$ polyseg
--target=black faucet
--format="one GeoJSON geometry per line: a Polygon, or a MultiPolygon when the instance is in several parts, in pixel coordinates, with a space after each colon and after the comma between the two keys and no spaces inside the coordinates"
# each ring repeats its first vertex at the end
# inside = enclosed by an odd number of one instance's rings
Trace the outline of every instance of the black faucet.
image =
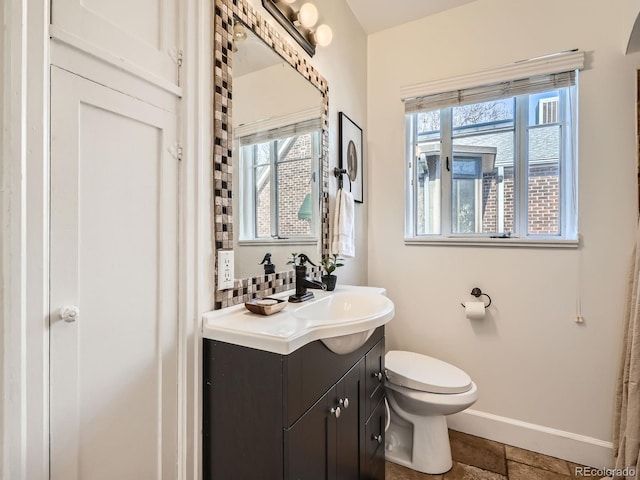
{"type": "Polygon", "coordinates": [[[289,297],[289,302],[296,303],[302,302],[314,298],[314,294],[307,291],[307,288],[326,290],[326,286],[324,283],[312,279],[307,276],[307,268],[305,264],[307,262],[314,266],[316,266],[304,253],[297,256],[299,260],[295,266],[296,282],[295,288],[296,290],[295,294],[289,297]]]}

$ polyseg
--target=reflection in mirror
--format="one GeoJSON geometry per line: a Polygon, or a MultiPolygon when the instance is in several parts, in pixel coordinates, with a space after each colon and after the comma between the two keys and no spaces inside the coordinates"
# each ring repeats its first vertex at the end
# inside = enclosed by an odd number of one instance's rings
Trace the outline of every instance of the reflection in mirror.
{"type": "MultiPolygon", "coordinates": [[[[239,18],[246,33],[250,31],[259,37],[286,61],[297,72],[321,93],[321,164],[317,181],[320,197],[319,242],[312,238],[304,239],[312,244],[300,243],[287,245],[291,240],[279,240],[260,247],[260,256],[249,255],[250,264],[255,268],[274,243],[285,244],[289,252],[307,253],[312,258],[317,258],[307,248],[311,247],[325,253],[329,252],[328,167],[328,114],[329,108],[328,85],[324,78],[294,46],[254,10],[247,0],[216,0],[214,12],[214,67],[213,166],[213,182],[214,192],[213,203],[214,239],[216,251],[230,251],[239,246],[236,242],[244,214],[239,208],[239,151],[234,151],[234,124],[237,94],[234,76],[236,60],[233,51],[235,38],[245,36],[240,32],[234,32],[234,17],[239,18]]],[[[286,261],[274,258],[272,264],[274,273],[266,273],[261,265],[250,273],[237,274],[231,288],[221,288],[217,284],[214,293],[214,309],[222,309],[260,297],[271,295],[291,289],[295,278],[294,271],[289,268],[285,270],[286,261]]],[[[320,276],[320,267],[311,267],[308,271],[312,277],[320,276]]],[[[270,97],[272,92],[262,87],[262,80],[259,85],[264,97],[270,97]]],[[[235,265],[246,256],[244,251],[235,257],[235,265]]],[[[216,276],[219,269],[217,254],[214,263],[216,276]]],[[[269,119],[273,115],[263,115],[255,118],[269,119]]],[[[312,190],[307,190],[312,201],[312,190]]],[[[236,147],[241,148],[238,139],[236,147]]],[[[301,106],[298,111],[305,111],[301,106]]],[[[306,120],[316,116],[308,116],[306,120]]]]}
{"type": "Polygon", "coordinates": [[[233,69],[233,144],[235,191],[233,202],[237,228],[234,238],[235,262],[235,278],[243,278],[292,269],[287,263],[293,252],[306,254],[315,261],[321,257],[321,221],[322,93],[270,48],[248,28],[236,19],[234,24],[233,69]],[[261,263],[269,252],[270,262],[261,263]]]}

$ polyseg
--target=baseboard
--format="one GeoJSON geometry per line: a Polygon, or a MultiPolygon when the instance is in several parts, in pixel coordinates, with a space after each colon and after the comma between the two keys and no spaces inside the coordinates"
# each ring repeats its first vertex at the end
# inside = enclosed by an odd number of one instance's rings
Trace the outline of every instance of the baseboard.
{"type": "Polygon", "coordinates": [[[611,468],[613,464],[613,443],[573,433],[473,410],[468,409],[460,413],[447,417],[448,427],[454,430],[488,439],[573,462],[579,464],[599,468],[611,468]]]}

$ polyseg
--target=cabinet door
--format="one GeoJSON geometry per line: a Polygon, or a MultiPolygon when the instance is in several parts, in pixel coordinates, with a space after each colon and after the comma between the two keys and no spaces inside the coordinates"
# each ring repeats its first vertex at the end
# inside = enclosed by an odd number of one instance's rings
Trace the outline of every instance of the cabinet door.
{"type": "Polygon", "coordinates": [[[179,33],[180,5],[178,0],[51,0],[52,34],[64,41],[68,41],[93,54],[154,81],[162,85],[177,85],[178,73],[176,58],[179,43],[179,33]]]}
{"type": "Polygon", "coordinates": [[[365,419],[368,419],[371,413],[381,400],[384,394],[384,360],[385,348],[384,337],[367,353],[365,358],[366,364],[366,372],[365,376],[366,390],[366,408],[365,419]]]}
{"type": "Polygon", "coordinates": [[[341,415],[336,421],[337,428],[336,445],[336,464],[338,480],[355,480],[360,478],[360,450],[359,445],[361,418],[361,408],[362,376],[364,372],[364,360],[362,360],[337,384],[338,398],[338,404],[341,409],[341,415]]]}
{"type": "Polygon", "coordinates": [[[385,477],[385,469],[384,450],[385,436],[384,432],[385,422],[385,407],[384,400],[381,400],[375,409],[365,426],[365,453],[362,466],[363,472],[362,478],[368,480],[383,480],[385,477]]]}
{"type": "Polygon", "coordinates": [[[349,372],[285,433],[285,458],[288,463],[288,470],[285,478],[292,480],[303,479],[307,480],[320,479],[357,480],[361,478],[361,455],[360,440],[361,436],[364,360],[360,360],[349,372]]]}
{"type": "Polygon", "coordinates": [[[177,479],[178,427],[178,163],[169,152],[176,139],[176,115],[55,67],[51,70],[51,257],[50,296],[52,308],[50,319],[50,479],[55,480],[102,480],[177,479]],[[67,306],[78,306],[78,315],[62,317],[58,309],[67,306]]]}
{"type": "Polygon", "coordinates": [[[330,411],[337,406],[337,387],[334,386],[308,411],[289,429],[285,431],[285,480],[318,480],[335,479],[336,472],[335,468],[336,460],[335,456],[336,452],[335,446],[336,426],[337,420],[335,414],[330,411]]]}

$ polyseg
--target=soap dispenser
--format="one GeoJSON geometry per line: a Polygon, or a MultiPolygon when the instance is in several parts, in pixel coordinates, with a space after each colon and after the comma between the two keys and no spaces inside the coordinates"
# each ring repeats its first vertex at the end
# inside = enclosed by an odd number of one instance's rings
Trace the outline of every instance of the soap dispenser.
{"type": "Polygon", "coordinates": [[[275,273],[275,265],[271,263],[271,253],[266,253],[263,259],[259,264],[264,266],[264,273],[267,274],[271,274],[275,273]]]}

